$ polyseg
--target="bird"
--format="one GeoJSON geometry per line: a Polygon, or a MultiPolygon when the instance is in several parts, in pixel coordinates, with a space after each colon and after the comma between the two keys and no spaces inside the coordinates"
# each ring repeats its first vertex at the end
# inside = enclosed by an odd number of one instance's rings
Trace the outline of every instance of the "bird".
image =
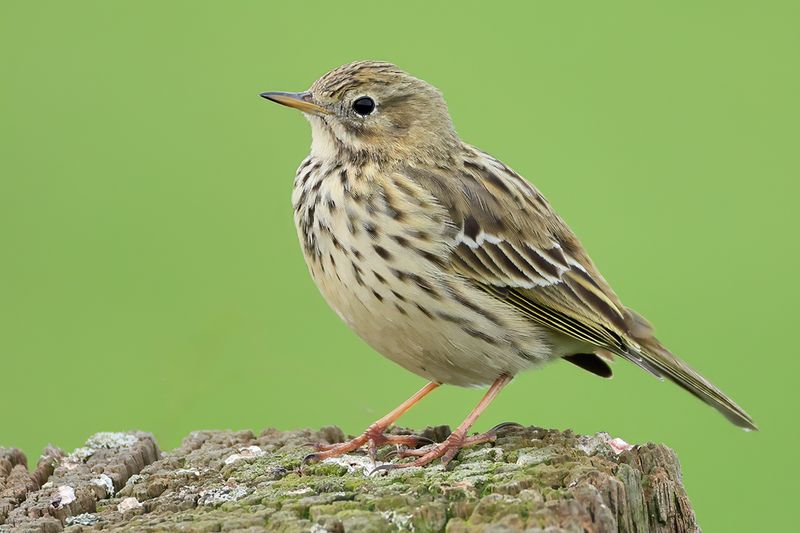
{"type": "Polygon", "coordinates": [[[670,380],[712,407],[741,429],[756,430],[755,422],[739,405],[659,343],[648,320],[623,304],[588,255],[578,238],[536,187],[502,161],[459,139],[443,95],[437,88],[388,62],[368,60],[349,63],[327,72],[303,92],[263,92],[262,98],[301,111],[310,123],[312,136],[310,152],[297,169],[292,193],[294,220],[308,271],[327,303],[354,332],[381,354],[429,383],[358,436],[344,443],[318,444],[308,463],[338,456],[366,446],[374,459],[377,447],[395,444],[410,461],[393,463],[389,468],[424,466],[438,459],[446,466],[463,447],[494,440],[501,426],[480,435],[468,435],[472,424],[516,374],[562,359],[601,377],[611,377],[610,359],[619,356],[658,378],[670,380]],[[390,426],[420,400],[441,385],[489,388],[479,403],[442,443],[426,443],[418,437],[386,433],[390,426]]]}

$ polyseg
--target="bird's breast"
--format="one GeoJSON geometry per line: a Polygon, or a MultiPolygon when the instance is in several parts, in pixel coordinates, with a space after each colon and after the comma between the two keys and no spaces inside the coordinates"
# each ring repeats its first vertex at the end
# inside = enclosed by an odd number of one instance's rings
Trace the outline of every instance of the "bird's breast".
{"type": "Polygon", "coordinates": [[[410,293],[433,291],[427,280],[439,275],[441,261],[447,256],[454,243],[455,232],[448,227],[445,212],[428,193],[406,178],[369,166],[356,167],[309,158],[301,166],[296,177],[293,194],[294,217],[298,234],[310,272],[331,305],[349,322],[363,309],[373,312],[390,301],[399,313],[413,303],[410,293]]]}

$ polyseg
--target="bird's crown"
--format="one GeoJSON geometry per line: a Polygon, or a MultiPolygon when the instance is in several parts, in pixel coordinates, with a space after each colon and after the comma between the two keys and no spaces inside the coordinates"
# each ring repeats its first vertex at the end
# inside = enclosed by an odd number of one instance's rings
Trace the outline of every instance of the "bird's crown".
{"type": "Polygon", "coordinates": [[[381,85],[400,82],[407,79],[420,82],[390,62],[366,60],[346,64],[329,71],[317,80],[311,87],[311,92],[333,98],[341,95],[354,88],[377,84],[381,85]]]}

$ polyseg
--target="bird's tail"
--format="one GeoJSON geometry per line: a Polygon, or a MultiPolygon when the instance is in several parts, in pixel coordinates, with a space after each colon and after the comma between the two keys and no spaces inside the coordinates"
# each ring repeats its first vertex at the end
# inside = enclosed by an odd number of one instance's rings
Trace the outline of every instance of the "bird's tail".
{"type": "Polygon", "coordinates": [[[652,326],[640,315],[631,309],[628,309],[630,321],[632,328],[631,334],[639,344],[640,348],[636,353],[630,353],[624,356],[659,377],[666,377],[693,395],[717,410],[731,422],[737,426],[749,431],[757,431],[757,426],[749,414],[714,385],[664,347],[653,335],[652,326]]]}

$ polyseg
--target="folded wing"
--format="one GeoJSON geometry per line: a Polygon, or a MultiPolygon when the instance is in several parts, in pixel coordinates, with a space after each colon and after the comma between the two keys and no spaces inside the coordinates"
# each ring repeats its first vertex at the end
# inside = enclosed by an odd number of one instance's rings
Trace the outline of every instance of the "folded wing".
{"type": "Polygon", "coordinates": [[[410,167],[404,170],[434,195],[447,210],[458,231],[448,266],[455,273],[464,277],[481,289],[514,307],[534,321],[604,351],[612,352],[636,364],[657,377],[666,377],[717,409],[735,424],[748,429],[755,429],[752,418],[713,385],[664,348],[653,335],[651,326],[640,316],[624,306],[595,266],[572,231],[534,187],[499,161],[484,153],[468,147],[462,162],[454,168],[434,172],[410,167]]]}

